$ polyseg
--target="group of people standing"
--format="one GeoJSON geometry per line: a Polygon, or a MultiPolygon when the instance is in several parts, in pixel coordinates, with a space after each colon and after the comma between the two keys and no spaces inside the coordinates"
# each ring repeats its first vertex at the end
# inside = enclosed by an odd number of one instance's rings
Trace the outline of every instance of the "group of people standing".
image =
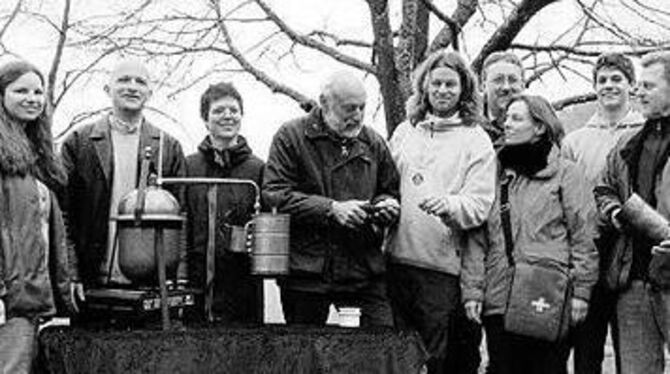
{"type": "MultiPolygon", "coordinates": [[[[26,62],[11,62],[0,67],[0,215],[0,323],[0,365],[5,372],[29,372],[38,321],[62,309],[73,313],[85,305],[85,290],[111,281],[125,282],[112,254],[117,243],[114,216],[120,199],[137,187],[140,164],[145,149],[151,149],[151,170],[164,176],[250,179],[261,187],[263,208],[290,214],[290,275],[277,280],[286,323],[325,325],[330,306],[361,308],[361,326],[393,326],[417,329],[429,353],[428,373],[477,373],[483,325],[489,358],[488,373],[565,373],[570,349],[574,348],[575,373],[600,373],[608,325],[612,332],[619,373],[663,373],[664,347],[670,332],[670,300],[665,258],[670,255],[670,241],[653,241],[619,214],[633,194],[669,220],[670,126],[670,53],[645,55],[638,82],[631,59],[618,53],[601,54],[593,68],[593,86],[597,96],[596,113],[583,127],[567,135],[551,104],[541,96],[526,94],[522,62],[512,52],[496,52],[487,57],[479,80],[457,52],[439,51],[430,55],[415,71],[406,120],[397,126],[388,142],[363,123],[367,92],[361,80],[350,72],[336,72],[323,81],[318,102],[307,115],[285,123],[275,134],[266,163],[254,155],[240,131],[244,114],[244,98],[230,82],[213,83],[201,96],[200,115],[209,133],[193,154],[185,158],[179,142],[148,122],[142,112],[152,93],[150,74],[142,63],[126,60],[115,67],[105,88],[113,109],[96,122],[72,130],[63,143],[60,157],[54,152],[42,73],[26,62]],[[504,320],[516,262],[531,258],[552,260],[571,274],[570,333],[564,340],[544,341],[507,330],[504,320]]],[[[258,282],[251,275],[248,255],[226,250],[232,243],[231,227],[245,224],[254,214],[254,192],[239,186],[225,186],[218,195],[213,316],[224,323],[261,323],[258,282]]],[[[177,270],[178,279],[204,288],[209,221],[207,188],[202,185],[173,190],[188,216],[187,262],[177,270]]],[[[83,312],[74,322],[96,317],[83,312]]]]}

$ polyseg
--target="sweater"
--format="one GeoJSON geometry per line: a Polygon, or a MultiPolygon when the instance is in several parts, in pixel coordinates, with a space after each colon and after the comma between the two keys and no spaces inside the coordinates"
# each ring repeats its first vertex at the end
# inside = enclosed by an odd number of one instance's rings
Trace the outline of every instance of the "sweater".
{"type": "Polygon", "coordinates": [[[392,137],[390,146],[393,158],[401,174],[401,213],[399,223],[389,234],[388,249],[391,261],[456,275],[460,274],[463,253],[466,249],[465,240],[466,231],[484,223],[494,202],[496,164],[494,151],[490,139],[481,127],[473,124],[466,124],[456,117],[444,120],[429,116],[414,127],[408,121],[400,124],[392,137]],[[428,196],[443,196],[447,202],[449,214],[441,219],[427,214],[419,208],[419,203],[428,196]]]}

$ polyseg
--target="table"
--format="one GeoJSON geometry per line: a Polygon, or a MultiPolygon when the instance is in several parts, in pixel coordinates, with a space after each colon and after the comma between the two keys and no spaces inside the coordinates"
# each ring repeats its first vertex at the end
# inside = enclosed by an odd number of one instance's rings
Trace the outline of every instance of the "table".
{"type": "Polygon", "coordinates": [[[37,361],[37,373],[294,373],[418,373],[428,357],[417,333],[383,328],[350,329],[335,327],[314,328],[302,326],[266,325],[255,327],[238,327],[210,326],[167,331],[153,330],[128,331],[108,330],[91,331],[61,326],[47,327],[41,331],[38,338],[39,350],[37,361]]]}

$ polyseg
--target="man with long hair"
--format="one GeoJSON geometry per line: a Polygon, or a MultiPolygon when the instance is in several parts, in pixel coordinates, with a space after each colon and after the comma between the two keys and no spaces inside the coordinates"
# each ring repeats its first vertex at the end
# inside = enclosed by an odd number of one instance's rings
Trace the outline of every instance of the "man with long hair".
{"type": "Polygon", "coordinates": [[[414,72],[413,93],[407,103],[407,120],[398,126],[391,139],[391,151],[401,176],[401,214],[399,224],[391,229],[388,246],[389,268],[389,289],[396,325],[418,329],[431,356],[428,365],[428,373],[476,373],[479,365],[479,343],[482,328],[465,318],[463,301],[478,299],[476,295],[461,294],[461,282],[480,282],[462,272],[464,263],[470,261],[483,264],[483,253],[474,253],[465,246],[468,230],[484,224],[494,199],[495,155],[491,142],[481,125],[480,100],[475,78],[460,55],[454,52],[439,51],[429,56],[414,72]]]}

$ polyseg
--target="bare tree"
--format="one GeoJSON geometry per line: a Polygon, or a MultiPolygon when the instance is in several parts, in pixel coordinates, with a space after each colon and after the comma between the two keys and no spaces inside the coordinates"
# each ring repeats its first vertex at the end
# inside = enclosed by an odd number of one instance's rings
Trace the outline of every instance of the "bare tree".
{"type": "MultiPolygon", "coordinates": [[[[411,91],[411,73],[429,52],[444,48],[459,50],[472,59],[473,70],[479,72],[486,56],[497,50],[511,49],[519,54],[527,71],[528,85],[540,84],[550,77],[554,80],[590,79],[588,72],[594,57],[604,50],[616,50],[636,56],[653,50],[668,49],[670,41],[670,5],[664,0],[572,0],[560,2],[556,0],[360,0],[360,8],[365,14],[358,16],[367,32],[351,33],[325,23],[321,27],[306,30],[281,12],[280,1],[266,0],[200,0],[187,2],[146,0],[139,2],[109,2],[116,5],[109,14],[79,15],[77,20],[72,17],[72,0],[58,0],[61,13],[46,15],[30,8],[34,3],[15,0],[12,7],[0,8],[0,53],[10,53],[3,44],[8,27],[21,15],[49,24],[58,35],[49,72],[49,100],[56,109],[75,86],[95,74],[103,61],[112,56],[136,56],[151,60],[159,68],[158,88],[170,91],[168,96],[176,96],[214,75],[234,71],[250,74],[273,92],[287,96],[306,109],[312,105],[307,94],[283,80],[279,72],[287,64],[301,69],[307,54],[360,71],[378,81],[383,102],[383,114],[389,136],[405,116],[404,104],[411,91]],[[563,29],[546,32],[535,21],[564,15],[551,13],[569,3],[575,14],[562,22],[563,29]],[[62,61],[83,56],[75,67],[65,67],[62,61]]],[[[558,98],[557,106],[562,107],[592,99],[593,95],[583,92],[574,97],[558,98]]],[[[332,18],[356,16],[349,14],[334,14],[332,18]]]]}
{"type": "MultiPolygon", "coordinates": [[[[670,5],[662,1],[643,2],[634,0],[620,0],[613,2],[598,0],[575,0],[574,4],[580,16],[553,39],[536,41],[531,43],[517,39],[531,21],[543,12],[549,13],[558,0],[459,0],[447,2],[437,2],[429,0],[401,0],[401,21],[399,29],[392,29],[391,0],[366,0],[370,16],[371,37],[354,41],[329,30],[313,30],[301,33],[279,16],[266,0],[241,1],[239,7],[226,16],[219,10],[224,6],[220,0],[208,0],[218,17],[220,30],[230,30],[233,16],[244,8],[254,8],[262,13],[254,23],[250,17],[245,23],[237,22],[237,28],[250,28],[255,22],[275,25],[277,34],[268,39],[276,46],[278,40],[284,41],[291,53],[300,48],[316,51],[347,66],[361,70],[377,78],[383,99],[386,124],[389,136],[404,117],[404,103],[410,93],[411,72],[429,52],[442,48],[463,49],[463,44],[458,40],[467,38],[466,32],[482,32],[488,39],[473,57],[472,68],[478,73],[486,56],[495,51],[509,49],[517,51],[523,59],[525,67],[530,71],[529,84],[541,81],[548,74],[556,74],[565,81],[577,78],[590,79],[587,72],[594,57],[607,48],[638,56],[649,51],[668,48],[670,5]],[[643,20],[648,26],[642,35],[635,23],[643,20]],[[436,27],[440,30],[430,39],[430,27],[436,27]],[[628,27],[622,26],[621,19],[628,20],[628,27]],[[347,54],[356,47],[357,55],[347,54]],[[493,18],[492,14],[503,14],[493,18]],[[487,33],[485,26],[492,30],[487,33]]],[[[232,56],[243,69],[264,82],[269,80],[266,73],[259,72],[254,51],[268,46],[260,40],[257,45],[242,53],[236,53],[232,56]]],[[[563,107],[593,99],[593,95],[582,93],[572,98],[561,98],[556,104],[563,107]]],[[[276,92],[293,92],[288,95],[300,102],[303,97],[279,82],[273,80],[268,86],[276,92]]],[[[233,46],[234,40],[227,38],[227,48],[233,46]]]]}

